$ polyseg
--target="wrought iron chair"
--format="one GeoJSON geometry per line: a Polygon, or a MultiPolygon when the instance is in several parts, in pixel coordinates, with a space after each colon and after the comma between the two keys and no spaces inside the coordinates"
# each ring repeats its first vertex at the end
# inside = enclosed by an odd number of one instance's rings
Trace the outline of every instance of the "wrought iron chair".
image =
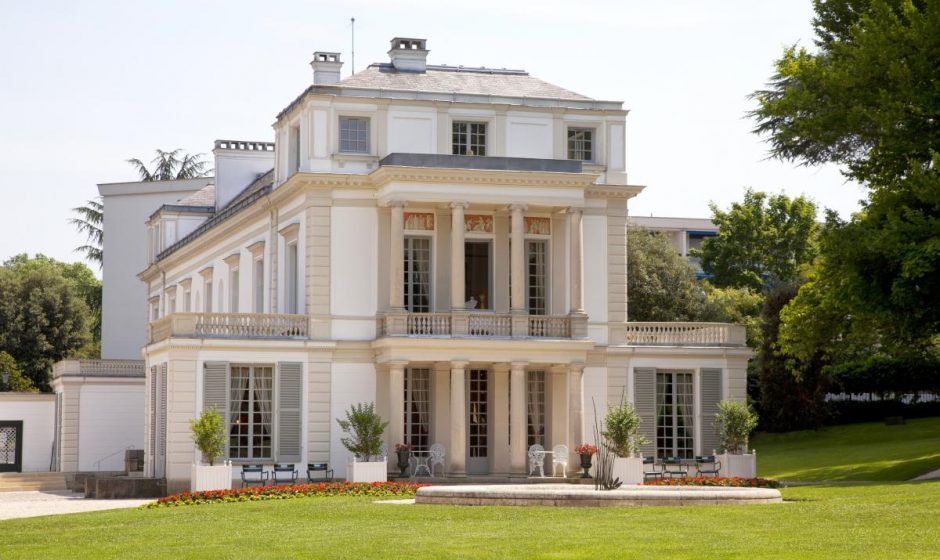
{"type": "Polygon", "coordinates": [[[657,468],[654,456],[646,456],[643,458],[644,472],[643,471],[644,481],[650,479],[663,479],[663,470],[657,468]]]}
{"type": "Polygon", "coordinates": [[[249,485],[259,483],[263,486],[265,485],[268,478],[268,473],[263,470],[263,465],[257,464],[259,465],[243,465],[241,471],[241,479],[243,488],[249,485]]]}
{"type": "Polygon", "coordinates": [[[711,475],[717,478],[719,475],[721,467],[721,462],[717,460],[716,456],[712,455],[708,455],[704,456],[697,456],[695,459],[696,475],[706,476],[711,475]]]}
{"type": "Polygon", "coordinates": [[[664,458],[663,463],[663,477],[676,478],[683,478],[688,476],[688,468],[687,466],[681,457],[673,456],[664,458]]]}
{"type": "Polygon", "coordinates": [[[569,451],[567,445],[563,444],[557,444],[552,449],[552,476],[555,477],[556,466],[560,465],[563,470],[563,478],[567,477],[566,471],[569,460],[569,451]]]}
{"type": "Polygon", "coordinates": [[[529,472],[530,477],[536,469],[539,471],[541,477],[545,478],[544,471],[544,465],[545,451],[542,445],[536,444],[530,446],[528,450],[529,472]]]}
{"type": "Polygon", "coordinates": [[[430,475],[434,476],[434,465],[440,465],[442,475],[446,477],[446,464],[445,457],[446,453],[445,446],[440,443],[434,443],[429,450],[429,458],[428,463],[430,475]]]}
{"type": "Polygon", "coordinates": [[[307,463],[307,478],[308,482],[329,482],[333,480],[333,469],[329,469],[328,463],[307,463]],[[324,475],[314,478],[312,473],[316,473],[321,471],[324,475]]]}
{"type": "Polygon", "coordinates": [[[275,485],[283,483],[296,483],[298,477],[298,473],[294,464],[275,464],[272,475],[272,480],[275,485]]]}

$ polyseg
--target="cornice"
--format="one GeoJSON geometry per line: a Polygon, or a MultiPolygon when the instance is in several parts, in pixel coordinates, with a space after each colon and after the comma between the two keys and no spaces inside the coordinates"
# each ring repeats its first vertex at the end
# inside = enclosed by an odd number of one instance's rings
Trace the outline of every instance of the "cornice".
{"type": "Polygon", "coordinates": [[[585,198],[612,199],[629,199],[638,195],[646,187],[635,185],[605,185],[592,185],[585,190],[585,198]]]}
{"type": "Polygon", "coordinates": [[[507,186],[529,186],[567,188],[586,188],[594,184],[599,175],[586,173],[537,172],[529,171],[482,170],[468,169],[387,166],[383,166],[368,175],[375,187],[381,187],[392,182],[438,183],[445,182],[457,182],[465,184],[481,184],[507,186]]]}

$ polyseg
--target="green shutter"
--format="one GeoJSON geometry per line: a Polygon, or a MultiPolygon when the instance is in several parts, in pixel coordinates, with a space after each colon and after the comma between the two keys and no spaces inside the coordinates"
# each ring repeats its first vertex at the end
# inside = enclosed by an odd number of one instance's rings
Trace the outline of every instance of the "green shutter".
{"type": "MultiPolygon", "coordinates": [[[[229,362],[205,362],[204,366],[203,381],[203,409],[215,408],[221,416],[225,432],[229,434],[229,407],[230,385],[229,362]]],[[[226,437],[224,456],[228,457],[228,437],[226,437]]]]}
{"type": "Polygon", "coordinates": [[[301,448],[302,426],[301,410],[302,394],[302,362],[280,362],[278,366],[278,391],[277,414],[278,421],[277,454],[278,462],[301,462],[301,448]]]}
{"type": "Polygon", "coordinates": [[[717,450],[720,443],[718,434],[714,426],[715,416],[718,411],[718,404],[722,398],[722,369],[701,368],[699,378],[699,390],[701,406],[701,417],[700,421],[702,438],[701,445],[701,454],[706,455],[712,454],[713,450],[717,450]]]}
{"type": "Polygon", "coordinates": [[[641,453],[645,456],[654,455],[656,451],[656,424],[655,409],[656,397],[655,393],[656,381],[656,368],[634,368],[634,403],[637,414],[641,417],[640,433],[647,439],[647,443],[641,447],[641,453]]]}

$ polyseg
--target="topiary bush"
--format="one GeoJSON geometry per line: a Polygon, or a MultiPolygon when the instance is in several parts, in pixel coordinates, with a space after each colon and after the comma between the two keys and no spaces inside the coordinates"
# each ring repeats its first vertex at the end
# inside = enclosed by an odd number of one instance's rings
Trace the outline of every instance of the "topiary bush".
{"type": "Polygon", "coordinates": [[[214,465],[215,460],[223,455],[225,443],[225,431],[220,413],[214,408],[208,408],[203,410],[199,418],[195,420],[190,420],[190,426],[193,440],[196,446],[201,452],[205,460],[210,466],[214,465]]]}

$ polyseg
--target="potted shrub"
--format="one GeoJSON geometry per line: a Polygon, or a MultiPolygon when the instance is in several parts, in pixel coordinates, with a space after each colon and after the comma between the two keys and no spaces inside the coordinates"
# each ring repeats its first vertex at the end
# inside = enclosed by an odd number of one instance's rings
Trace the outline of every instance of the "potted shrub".
{"type": "Polygon", "coordinates": [[[410,465],[411,445],[404,443],[395,444],[395,450],[397,457],[397,465],[400,470],[399,476],[402,478],[407,477],[407,470],[410,465]]]}
{"type": "Polygon", "coordinates": [[[347,479],[351,482],[374,482],[387,480],[387,462],[384,457],[380,457],[380,452],[383,440],[382,436],[387,425],[375,411],[374,403],[361,403],[350,406],[345,419],[337,419],[338,424],[346,435],[340,441],[352,455],[351,459],[347,466],[347,479]]]}
{"type": "Polygon", "coordinates": [[[714,427],[718,433],[720,445],[723,453],[719,458],[722,464],[722,475],[732,477],[753,478],[757,476],[756,469],[756,452],[747,453],[748,442],[751,434],[756,428],[758,423],[758,417],[749,404],[728,400],[718,403],[718,412],[715,416],[714,427]]]}
{"type": "Polygon", "coordinates": [[[196,447],[201,453],[206,465],[194,462],[191,469],[191,491],[197,491],[230,489],[232,485],[232,467],[230,462],[226,462],[216,465],[217,460],[224,454],[225,436],[225,430],[221,416],[215,408],[209,408],[203,410],[198,419],[190,421],[191,434],[196,447]]]}
{"type": "Polygon", "coordinates": [[[609,407],[604,419],[603,444],[615,457],[611,474],[614,479],[619,479],[622,484],[641,484],[643,480],[643,463],[639,453],[640,447],[648,441],[640,432],[641,419],[631,404],[622,401],[620,405],[609,407]]]}
{"type": "Polygon", "coordinates": [[[580,466],[583,470],[581,477],[585,479],[590,477],[589,471],[592,465],[592,458],[597,452],[597,447],[590,444],[584,443],[575,448],[575,452],[579,454],[580,460],[580,466]]]}

